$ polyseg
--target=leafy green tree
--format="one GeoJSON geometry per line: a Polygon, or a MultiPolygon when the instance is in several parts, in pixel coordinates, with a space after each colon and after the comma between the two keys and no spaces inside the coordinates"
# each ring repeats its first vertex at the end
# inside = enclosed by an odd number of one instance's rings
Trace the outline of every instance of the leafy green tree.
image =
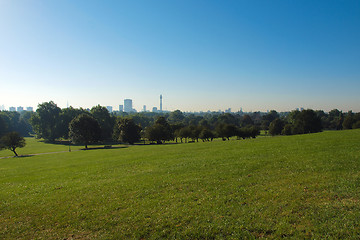
{"type": "Polygon", "coordinates": [[[134,144],[136,142],[140,141],[141,135],[140,137],[141,128],[138,124],[137,126],[133,120],[134,119],[125,118],[121,118],[116,122],[114,132],[114,136],[115,140],[118,140],[122,142],[126,142],[130,144],[134,144]]]}
{"type": "Polygon", "coordinates": [[[190,139],[192,132],[191,134],[191,129],[187,126],[185,127],[184,127],[176,131],[176,136],[180,138],[180,139],[182,143],[184,138],[186,143],[189,137],[190,139]]]}
{"type": "Polygon", "coordinates": [[[35,114],[31,117],[30,122],[32,126],[34,131],[37,135],[37,138],[44,138],[44,139],[52,142],[56,139],[62,137],[61,130],[61,120],[60,118],[61,110],[54,102],[50,101],[51,102],[46,102],[39,104],[35,114]]]}
{"type": "Polygon", "coordinates": [[[106,107],[98,105],[89,110],[92,115],[98,122],[100,126],[101,130],[101,139],[104,140],[110,139],[112,138],[115,121],[115,119],[111,117],[109,112],[106,107]]]}
{"type": "Polygon", "coordinates": [[[353,115],[353,114],[350,110],[350,113],[349,111],[344,119],[343,124],[342,122],[343,129],[352,129],[352,127],[355,122],[353,115]]]}
{"type": "Polygon", "coordinates": [[[8,128],[7,125],[5,118],[6,117],[1,114],[0,115],[0,137],[4,135],[5,135],[5,132],[6,134],[8,128]]]}
{"type": "Polygon", "coordinates": [[[0,149],[4,148],[12,151],[15,155],[15,156],[19,156],[18,155],[16,151],[16,148],[21,148],[25,146],[26,144],[24,137],[20,136],[18,132],[10,132],[1,137],[0,142],[0,149]]]}
{"type": "Polygon", "coordinates": [[[286,135],[292,135],[292,125],[290,124],[285,124],[285,125],[281,133],[281,134],[286,135]]]}
{"type": "Polygon", "coordinates": [[[172,123],[179,123],[183,121],[185,117],[183,113],[179,110],[174,110],[176,111],[171,112],[169,116],[168,121],[172,123]]]}
{"type": "Polygon", "coordinates": [[[165,117],[161,116],[155,121],[155,124],[146,128],[146,132],[145,134],[147,139],[149,139],[151,141],[155,141],[159,144],[163,143],[164,141],[168,141],[174,139],[174,135],[171,127],[167,121],[166,121],[165,117]]]}
{"type": "Polygon", "coordinates": [[[342,123],[343,125],[344,117],[342,111],[339,111],[338,109],[334,109],[329,112],[328,117],[329,123],[328,128],[331,129],[341,130],[343,127],[342,123]]]}
{"type": "Polygon", "coordinates": [[[181,123],[177,123],[173,124],[170,124],[170,126],[174,135],[176,142],[177,142],[179,137],[179,133],[180,129],[184,127],[185,126],[181,123]]]}
{"type": "Polygon", "coordinates": [[[199,136],[200,139],[202,139],[202,141],[208,141],[212,140],[211,141],[215,138],[215,134],[209,129],[207,128],[203,128],[199,136]]]}
{"type": "Polygon", "coordinates": [[[250,116],[250,115],[245,114],[242,118],[241,122],[241,126],[244,127],[254,125],[254,122],[250,116]]]}
{"type": "Polygon", "coordinates": [[[93,117],[87,114],[81,114],[72,120],[69,125],[70,132],[69,135],[73,142],[78,143],[84,144],[86,149],[87,149],[89,143],[94,143],[100,140],[101,136],[101,131],[100,126],[97,120],[93,117]]]}
{"type": "Polygon", "coordinates": [[[237,127],[233,124],[227,124],[221,123],[219,124],[218,124],[215,130],[216,130],[217,135],[223,139],[225,142],[226,138],[228,141],[232,136],[236,136],[237,131],[237,127]]]}
{"type": "Polygon", "coordinates": [[[70,106],[70,107],[63,109],[60,115],[60,119],[61,123],[60,129],[61,135],[64,139],[68,139],[69,137],[69,125],[72,120],[81,114],[89,114],[87,111],[81,108],[79,109],[74,108],[70,106]]]}
{"type": "Polygon", "coordinates": [[[360,128],[360,121],[358,121],[354,123],[352,127],[354,129],[360,128]]]}
{"type": "Polygon", "coordinates": [[[238,139],[243,138],[243,139],[248,138],[256,138],[256,136],[260,135],[260,129],[256,126],[247,126],[249,127],[237,128],[236,133],[236,137],[237,135],[238,139]]]}
{"type": "Polygon", "coordinates": [[[312,109],[308,109],[300,112],[297,116],[295,120],[294,127],[294,133],[297,134],[314,133],[322,131],[322,124],[321,120],[312,109]]]}
{"type": "Polygon", "coordinates": [[[269,128],[269,132],[272,136],[276,135],[280,135],[282,132],[284,126],[284,122],[280,119],[278,118],[274,120],[270,123],[269,128]]]}
{"type": "Polygon", "coordinates": [[[277,112],[278,111],[272,110],[270,112],[265,115],[263,115],[262,120],[264,120],[270,123],[276,119],[281,117],[279,115],[277,112]]]}

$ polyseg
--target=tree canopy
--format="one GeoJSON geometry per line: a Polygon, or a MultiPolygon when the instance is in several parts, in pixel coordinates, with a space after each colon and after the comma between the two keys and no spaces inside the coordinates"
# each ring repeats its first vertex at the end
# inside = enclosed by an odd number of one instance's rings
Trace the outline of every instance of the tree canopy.
{"type": "Polygon", "coordinates": [[[101,135],[101,131],[100,126],[97,120],[93,117],[88,114],[81,114],[75,118],[71,121],[69,127],[70,131],[69,135],[73,142],[78,143],[84,144],[86,149],[87,149],[89,143],[94,143],[100,140],[101,135]]]}
{"type": "Polygon", "coordinates": [[[16,151],[17,148],[21,148],[25,146],[26,144],[24,137],[20,136],[21,135],[17,132],[10,132],[6,134],[0,139],[0,149],[4,148],[5,149],[11,150],[15,155],[15,156],[19,156],[18,155],[16,151]]]}
{"type": "Polygon", "coordinates": [[[115,125],[114,132],[114,139],[117,140],[131,144],[135,144],[134,143],[139,141],[141,137],[140,135],[141,129],[141,128],[138,124],[137,126],[133,120],[134,119],[125,118],[121,118],[123,119],[119,119],[115,125]]]}

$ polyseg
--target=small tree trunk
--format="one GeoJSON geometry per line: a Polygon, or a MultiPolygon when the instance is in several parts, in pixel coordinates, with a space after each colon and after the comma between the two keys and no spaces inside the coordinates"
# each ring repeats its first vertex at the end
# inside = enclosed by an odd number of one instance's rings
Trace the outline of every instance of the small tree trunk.
{"type": "Polygon", "coordinates": [[[11,152],[12,150],[16,157],[18,156],[18,155],[15,150],[15,148],[12,148],[11,152]]]}

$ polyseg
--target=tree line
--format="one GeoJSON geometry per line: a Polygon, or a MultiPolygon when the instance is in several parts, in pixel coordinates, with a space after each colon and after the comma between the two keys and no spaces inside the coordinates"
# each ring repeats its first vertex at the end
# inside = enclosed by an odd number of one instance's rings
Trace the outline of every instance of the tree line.
{"type": "Polygon", "coordinates": [[[27,112],[21,113],[4,111],[0,112],[0,136],[4,135],[9,132],[17,131],[23,136],[35,134],[37,138],[42,138],[49,142],[53,142],[60,139],[70,139],[74,142],[84,144],[87,149],[88,144],[99,142],[109,142],[114,141],[132,144],[145,140],[159,144],[168,141],[184,142],[195,141],[211,141],[215,138],[221,138],[225,141],[234,136],[238,139],[255,138],[262,130],[271,135],[281,135],[301,134],[319,132],[325,129],[338,130],[356,128],[360,128],[360,113],[344,112],[335,109],[327,113],[323,111],[316,111],[309,109],[298,111],[279,113],[274,110],[267,113],[256,112],[250,113],[219,113],[215,112],[198,114],[190,113],[184,113],[178,110],[165,114],[147,112],[130,114],[123,113],[119,116],[108,112],[107,108],[99,105],[87,110],[81,108],[77,109],[72,107],[61,109],[53,101],[40,103],[35,113],[27,112]]]}

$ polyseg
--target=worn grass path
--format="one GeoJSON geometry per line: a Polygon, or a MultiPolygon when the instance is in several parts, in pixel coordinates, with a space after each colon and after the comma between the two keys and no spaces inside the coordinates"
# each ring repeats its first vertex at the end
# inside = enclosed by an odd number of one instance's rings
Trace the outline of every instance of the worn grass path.
{"type": "Polygon", "coordinates": [[[326,238],[333,239],[360,239],[360,130],[350,130],[305,135],[263,138],[237,141],[179,144],[158,146],[154,145],[137,146],[129,148],[103,149],[33,156],[25,158],[0,159],[0,239],[202,239],[277,238],[312,239],[326,238]]]}

